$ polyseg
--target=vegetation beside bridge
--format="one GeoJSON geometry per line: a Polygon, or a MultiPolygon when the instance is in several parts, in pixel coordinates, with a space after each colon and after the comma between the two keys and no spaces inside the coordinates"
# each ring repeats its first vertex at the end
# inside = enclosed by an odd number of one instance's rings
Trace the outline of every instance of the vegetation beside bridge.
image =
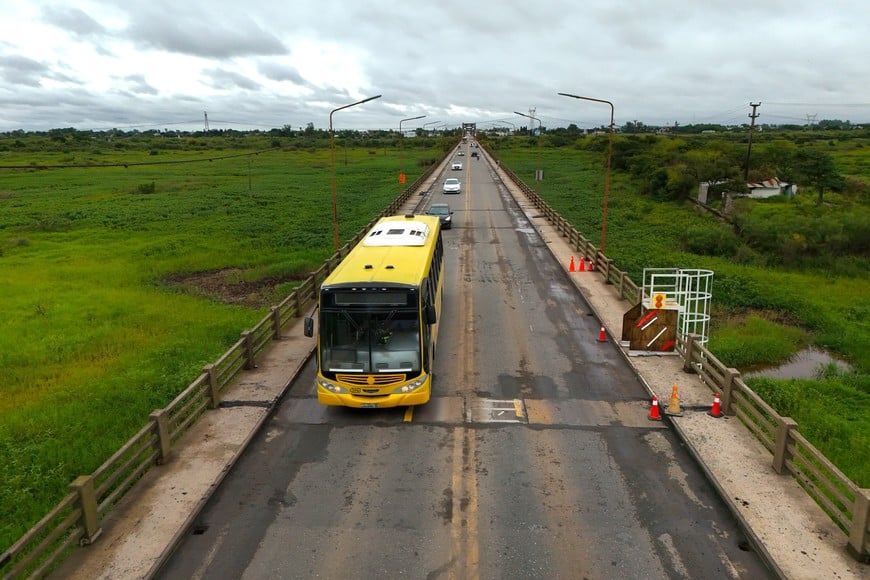
{"type": "MultiPolygon", "coordinates": [[[[790,132],[755,136],[748,178],[753,181],[775,176],[798,183],[798,195],[757,200],[737,198],[723,218],[719,202],[709,211],[695,203],[699,182],[724,180],[740,193],[747,151],[746,135],[617,135],[614,140],[606,229],[606,255],[637,282],[642,282],[643,268],[697,268],[714,270],[710,349],[723,363],[745,371],[781,363],[812,344],[846,360],[853,369],[847,373],[830,364],[810,379],[750,379],[746,382],[782,414],[795,418],[803,433],[860,487],[870,486],[870,303],[870,142],[870,132],[852,129],[822,133],[790,132]],[[820,160],[805,172],[807,159],[820,160]]],[[[539,191],[549,204],[596,245],[601,239],[608,134],[571,137],[545,134],[541,137],[484,137],[486,145],[531,186],[539,164],[545,175],[539,191]]]]}
{"type": "MultiPolygon", "coordinates": [[[[44,134],[0,134],[0,307],[5,332],[0,335],[0,462],[0,546],[9,546],[56,503],[76,476],[91,472],[136,432],[152,410],[164,406],[247,328],[332,253],[331,169],[334,158],[340,237],[347,240],[399,195],[398,170],[403,167],[410,183],[455,144],[459,134],[401,140],[389,133],[338,133],[331,156],[328,134],[311,128],[301,131],[123,134],[60,130],[44,134]]],[[[862,487],[870,486],[870,373],[867,314],[870,162],[868,137],[853,130],[806,139],[804,134],[756,140],[758,176],[768,176],[762,163],[795,162],[800,149],[808,146],[830,158],[820,203],[811,181],[794,200],[737,201],[727,221],[688,202],[698,180],[739,177],[745,147],[738,136],[617,136],[609,204],[606,253],[638,281],[647,266],[714,269],[712,349],[721,360],[739,368],[779,362],[809,344],[818,344],[848,359],[856,371],[844,374],[826,368],[818,379],[803,381],[756,381],[752,385],[783,413],[792,415],[817,446],[862,487]]],[[[545,176],[541,195],[594,242],[601,227],[607,137],[554,134],[539,140],[525,136],[481,138],[500,158],[531,184],[540,153],[545,176]]]]}

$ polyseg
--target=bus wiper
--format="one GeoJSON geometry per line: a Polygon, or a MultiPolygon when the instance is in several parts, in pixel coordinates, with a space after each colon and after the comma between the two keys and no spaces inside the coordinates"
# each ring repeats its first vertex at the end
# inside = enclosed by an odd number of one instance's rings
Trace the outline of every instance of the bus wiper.
{"type": "Polygon", "coordinates": [[[394,308],[385,318],[382,323],[379,324],[377,340],[380,344],[385,345],[389,342],[392,337],[392,331],[389,327],[390,322],[397,312],[394,308]]]}
{"type": "Polygon", "coordinates": [[[340,311],[343,317],[347,319],[347,320],[353,327],[356,332],[361,332],[362,330],[361,328],[355,321],[347,312],[346,310],[342,310],[340,311]]]}
{"type": "Polygon", "coordinates": [[[357,324],[353,317],[348,314],[346,310],[340,310],[341,314],[350,324],[353,328],[353,332],[354,338],[355,343],[359,343],[367,333],[365,328],[357,324]]]}

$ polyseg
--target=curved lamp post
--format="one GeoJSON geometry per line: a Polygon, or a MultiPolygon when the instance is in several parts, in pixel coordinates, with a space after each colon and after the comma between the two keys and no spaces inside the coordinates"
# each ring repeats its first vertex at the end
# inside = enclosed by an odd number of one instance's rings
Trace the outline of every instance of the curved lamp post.
{"type": "Polygon", "coordinates": [[[404,179],[405,181],[404,172],[404,135],[402,132],[402,122],[426,118],[426,114],[414,117],[402,119],[399,123],[400,145],[400,157],[399,194],[401,195],[404,188],[404,179]]]}
{"type": "MultiPolygon", "coordinates": [[[[511,125],[514,135],[516,132],[516,125],[511,122],[504,120],[500,121],[501,122],[511,125]]],[[[512,170],[512,165],[510,162],[510,156],[506,154],[506,158],[508,162],[508,168],[512,170]]],[[[509,155],[511,148],[511,146],[509,141],[508,143],[508,148],[507,146],[508,153],[509,155]]]]}
{"type": "Polygon", "coordinates": [[[612,152],[614,129],[614,107],[613,103],[607,100],[582,96],[560,92],[558,95],[584,100],[608,104],[611,109],[610,125],[607,160],[607,164],[602,215],[602,225],[600,247],[601,253],[604,254],[606,241],[606,226],[607,210],[609,190],[612,152]]]}
{"type": "Polygon", "coordinates": [[[535,120],[539,122],[538,145],[538,159],[536,181],[536,194],[540,196],[540,182],[543,178],[542,171],[541,149],[542,127],[540,119],[531,115],[525,114],[520,112],[514,111],[515,114],[535,120]]]}
{"type": "Polygon", "coordinates": [[[329,120],[330,148],[331,178],[332,199],[333,219],[334,241],[335,250],[338,251],[339,247],[339,234],[338,229],[337,206],[336,180],[335,171],[334,137],[333,122],[333,114],[337,111],[361,104],[380,98],[383,95],[377,95],[356,102],[333,109],[330,113],[329,120]]]}
{"type": "Polygon", "coordinates": [[[431,121],[433,122],[429,122],[422,125],[424,132],[425,134],[425,129],[427,126],[436,124],[440,122],[441,121],[431,121]]]}

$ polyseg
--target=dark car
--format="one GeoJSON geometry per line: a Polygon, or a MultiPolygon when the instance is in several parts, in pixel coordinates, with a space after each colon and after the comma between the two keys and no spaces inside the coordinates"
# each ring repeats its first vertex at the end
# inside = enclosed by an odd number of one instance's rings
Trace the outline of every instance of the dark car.
{"type": "Polygon", "coordinates": [[[449,205],[445,203],[436,203],[431,205],[427,211],[427,215],[439,216],[442,229],[451,229],[452,225],[452,217],[453,211],[451,211],[449,205]]]}

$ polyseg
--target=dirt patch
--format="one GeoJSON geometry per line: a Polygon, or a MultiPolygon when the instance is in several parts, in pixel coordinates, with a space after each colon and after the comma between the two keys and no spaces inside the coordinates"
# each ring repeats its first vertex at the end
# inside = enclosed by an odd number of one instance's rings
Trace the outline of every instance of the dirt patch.
{"type": "Polygon", "coordinates": [[[215,271],[186,274],[173,274],[163,279],[163,283],[172,288],[185,292],[227,304],[238,305],[253,308],[262,308],[276,304],[284,295],[279,296],[279,285],[294,282],[300,282],[304,279],[296,275],[287,275],[266,277],[255,280],[243,280],[243,269],[230,268],[215,271]]]}

